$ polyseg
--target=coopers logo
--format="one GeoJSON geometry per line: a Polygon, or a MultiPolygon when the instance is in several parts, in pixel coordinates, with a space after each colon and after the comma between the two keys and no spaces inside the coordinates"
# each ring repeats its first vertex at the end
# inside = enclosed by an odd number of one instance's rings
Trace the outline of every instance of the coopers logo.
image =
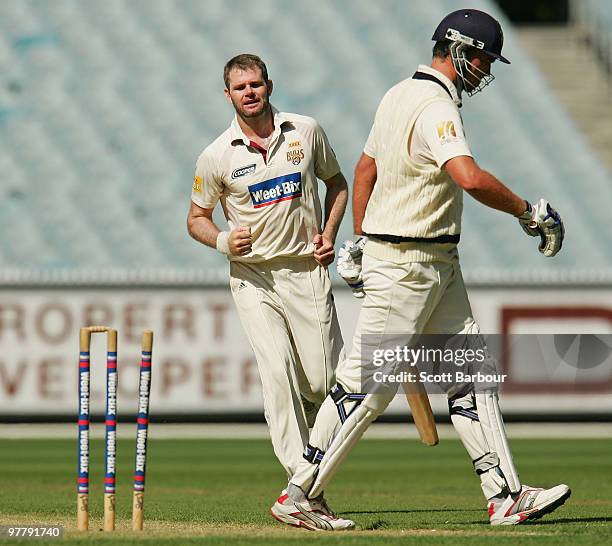
{"type": "Polygon", "coordinates": [[[230,178],[235,179],[244,176],[248,174],[254,173],[256,168],[256,164],[253,164],[245,166],[235,169],[232,173],[230,178]]]}
{"type": "Polygon", "coordinates": [[[297,172],[261,182],[248,187],[254,208],[259,208],[277,203],[283,201],[291,200],[302,196],[301,173],[297,172]]]}

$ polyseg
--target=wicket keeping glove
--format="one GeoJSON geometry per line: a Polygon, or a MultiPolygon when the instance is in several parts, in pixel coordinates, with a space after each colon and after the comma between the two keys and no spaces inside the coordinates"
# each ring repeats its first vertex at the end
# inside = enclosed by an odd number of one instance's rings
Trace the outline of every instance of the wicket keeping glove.
{"type": "Polygon", "coordinates": [[[531,236],[540,236],[539,251],[547,257],[551,257],[557,254],[562,246],[565,232],[563,223],[559,214],[556,210],[552,208],[549,202],[544,199],[540,199],[534,206],[527,202],[528,208],[518,219],[519,223],[524,231],[531,236]]]}
{"type": "Polygon", "coordinates": [[[363,286],[362,271],[362,251],[367,241],[367,237],[358,237],[356,241],[345,241],[339,250],[337,264],[337,270],[340,275],[347,283],[352,290],[353,296],[357,298],[363,298],[365,295],[363,286]]]}

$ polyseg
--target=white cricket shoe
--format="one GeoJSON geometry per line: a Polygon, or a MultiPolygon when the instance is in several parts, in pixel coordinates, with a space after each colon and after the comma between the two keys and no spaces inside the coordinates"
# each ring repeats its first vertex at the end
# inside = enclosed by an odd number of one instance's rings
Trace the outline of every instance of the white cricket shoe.
{"type": "Polygon", "coordinates": [[[322,495],[316,499],[310,499],[305,502],[298,503],[293,501],[284,490],[270,510],[271,515],[280,522],[290,525],[316,531],[327,531],[350,530],[356,528],[353,521],[336,517],[327,504],[322,495]]]}
{"type": "Polygon", "coordinates": [[[489,507],[490,525],[515,525],[531,519],[538,519],[544,515],[550,513],[560,506],[564,504],[571,494],[570,488],[566,484],[561,484],[549,489],[535,488],[523,485],[521,491],[516,495],[510,495],[505,500],[500,503],[490,503],[489,507]]]}

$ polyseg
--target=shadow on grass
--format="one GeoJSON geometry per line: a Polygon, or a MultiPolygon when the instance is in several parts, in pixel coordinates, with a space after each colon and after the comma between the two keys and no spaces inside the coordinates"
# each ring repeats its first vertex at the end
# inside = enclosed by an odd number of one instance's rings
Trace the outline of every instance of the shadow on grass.
{"type": "Polygon", "coordinates": [[[377,520],[368,525],[364,526],[362,530],[377,530],[384,529],[388,527],[388,523],[386,521],[379,519],[377,519],[377,520]]]}
{"type": "MultiPolygon", "coordinates": [[[[520,527],[533,526],[552,525],[576,523],[605,523],[612,522],[612,517],[587,517],[583,518],[560,518],[536,519],[528,520],[514,526],[511,525],[506,527],[520,527]]],[[[490,526],[489,521],[478,520],[480,521],[458,522],[453,522],[452,525],[475,525],[490,526]]]]}
{"type": "Polygon", "coordinates": [[[541,520],[533,521],[524,522],[531,525],[553,525],[567,523],[605,523],[612,522],[612,517],[586,517],[584,518],[561,518],[541,520]]]}
{"type": "Polygon", "coordinates": [[[395,510],[384,510],[362,511],[348,511],[337,513],[338,516],[351,515],[380,514],[401,513],[405,514],[416,513],[431,513],[438,512],[442,513],[447,512],[482,512],[487,510],[479,509],[456,509],[450,508],[448,509],[417,509],[395,510]]]}

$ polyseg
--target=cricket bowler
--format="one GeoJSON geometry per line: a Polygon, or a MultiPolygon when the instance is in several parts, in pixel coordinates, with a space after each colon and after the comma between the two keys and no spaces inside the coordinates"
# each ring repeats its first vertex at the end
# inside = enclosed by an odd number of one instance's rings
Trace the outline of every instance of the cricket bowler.
{"type": "MultiPolygon", "coordinates": [[[[230,263],[230,288],[243,327],[255,354],[263,388],[264,410],[275,454],[290,477],[296,471],[318,408],[335,382],[335,366],[344,358],[342,338],[333,301],[327,267],[335,258],[334,241],[349,198],[347,184],[325,133],[315,119],[297,114],[277,111],[270,103],[273,86],[264,63],[257,55],[241,54],[229,60],[224,69],[225,96],[235,109],[235,116],[229,128],[202,152],[197,161],[187,223],[189,234],[198,241],[226,255],[230,263]],[[220,200],[230,229],[222,232],[213,221],[213,211],[220,200]],[[318,199],[318,178],[326,185],[324,216],[318,199]]],[[[323,518],[334,519],[322,494],[311,501],[323,518]]]]}

